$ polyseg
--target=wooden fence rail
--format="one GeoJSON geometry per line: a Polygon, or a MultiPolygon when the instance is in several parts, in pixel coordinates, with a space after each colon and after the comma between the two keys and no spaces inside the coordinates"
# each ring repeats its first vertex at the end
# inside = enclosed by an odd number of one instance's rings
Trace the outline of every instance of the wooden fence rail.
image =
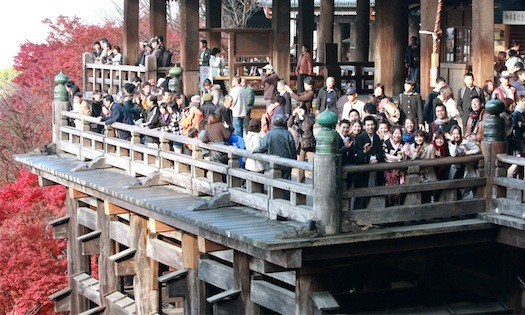
{"type": "MultiPolygon", "coordinates": [[[[95,118],[64,111],[61,117],[80,120],[86,131],[64,125],[60,127],[60,150],[76,155],[81,160],[94,160],[102,157],[106,165],[121,169],[133,176],[149,176],[142,184],[164,182],[185,189],[188,193],[213,196],[223,192],[229,193],[230,201],[260,210],[272,218],[283,217],[304,222],[318,219],[319,215],[313,211],[315,200],[308,199],[324,180],[313,178],[312,182],[304,183],[281,178],[280,168],[284,167],[313,172],[313,164],[264,154],[256,154],[230,146],[212,143],[203,143],[199,140],[155,130],[119,123],[106,126],[104,135],[90,131],[90,124],[102,124],[95,118]],[[249,158],[268,164],[267,173],[257,173],[246,170],[239,166],[239,158],[249,158]],[[227,164],[210,161],[206,156],[206,151],[219,151],[229,155],[227,164]],[[170,142],[180,143],[191,148],[191,156],[172,149],[170,142]],[[131,133],[131,141],[115,138],[115,130],[124,130],[131,133]],[[158,140],[158,145],[150,146],[140,143],[144,135],[158,140]]],[[[483,167],[484,156],[480,155],[442,158],[430,160],[404,161],[396,163],[383,163],[345,166],[341,172],[350,176],[361,176],[365,173],[402,169],[406,170],[406,183],[402,185],[342,189],[342,219],[343,231],[351,231],[351,224],[368,225],[388,223],[402,223],[416,220],[443,219],[480,213],[485,211],[484,187],[487,182],[483,167]],[[454,164],[470,164],[479,165],[478,171],[480,177],[420,183],[420,169],[454,164]],[[348,211],[351,199],[364,198],[365,208],[348,211]],[[399,203],[394,206],[387,206],[387,196],[399,195],[399,203]],[[462,201],[460,192],[472,191],[470,198],[462,201]]]]}

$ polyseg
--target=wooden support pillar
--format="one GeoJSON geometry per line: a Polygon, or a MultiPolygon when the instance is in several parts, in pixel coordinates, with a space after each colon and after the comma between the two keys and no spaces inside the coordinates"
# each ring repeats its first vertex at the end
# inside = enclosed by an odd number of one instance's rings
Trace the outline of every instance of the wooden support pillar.
{"type": "Polygon", "coordinates": [[[369,43],[370,17],[370,0],[358,0],[357,3],[356,31],[356,48],[355,61],[362,62],[368,62],[369,43]]]}
{"type": "Polygon", "coordinates": [[[490,114],[484,121],[484,138],[481,144],[481,148],[484,159],[484,172],[487,179],[484,195],[487,201],[486,208],[487,210],[491,211],[495,208],[492,204],[494,199],[505,196],[506,192],[505,188],[494,184],[494,177],[506,177],[506,167],[496,159],[497,154],[504,153],[507,151],[507,144],[505,140],[505,121],[499,116],[505,109],[504,103],[497,99],[493,99],[486,103],[485,106],[486,111],[490,114]]]}
{"type": "Polygon", "coordinates": [[[313,32],[315,23],[314,20],[314,0],[302,0],[298,2],[297,30],[297,56],[299,56],[303,45],[307,44],[310,48],[310,52],[313,53],[313,32]]]}
{"type": "MultiPolygon", "coordinates": [[[[436,83],[430,81],[431,57],[433,49],[433,40],[431,35],[420,36],[420,89],[422,97],[426,97],[432,89],[432,86],[436,83]]],[[[421,26],[421,30],[433,31],[434,29],[437,7],[437,1],[433,0],[421,0],[421,15],[420,20],[421,26]]]]}
{"type": "Polygon", "coordinates": [[[480,0],[472,2],[472,62],[474,75],[478,82],[483,82],[488,79],[494,80],[493,60],[494,52],[494,0],[480,0]]]}
{"type": "Polygon", "coordinates": [[[101,232],[99,243],[100,244],[99,267],[99,275],[101,300],[103,305],[105,305],[106,301],[103,297],[107,294],[118,289],[118,278],[115,272],[115,268],[109,264],[109,257],[115,254],[115,247],[114,242],[110,237],[110,230],[111,216],[106,215],[104,201],[100,200],[97,200],[97,213],[98,227],[101,232]]]}
{"type": "MultiPolygon", "coordinates": [[[[164,43],[165,45],[167,40],[166,36],[167,16],[167,0],[150,0],[150,37],[152,38],[157,36],[162,35],[164,39],[164,43]]],[[[198,25],[198,19],[193,21],[198,25]]]]}
{"type": "Polygon", "coordinates": [[[181,57],[181,66],[183,70],[183,91],[185,95],[194,95],[199,93],[199,66],[197,57],[199,54],[199,27],[198,23],[199,15],[199,2],[191,0],[181,0],[180,14],[181,34],[185,34],[181,38],[181,47],[180,51],[181,57]]]}
{"type": "Polygon", "coordinates": [[[238,297],[240,306],[242,308],[238,309],[239,313],[250,314],[261,314],[260,307],[250,300],[250,283],[251,279],[250,270],[250,263],[251,257],[244,253],[234,250],[233,258],[234,280],[234,289],[240,290],[240,296],[238,297]]]}
{"type": "Polygon", "coordinates": [[[385,94],[393,96],[402,92],[404,81],[407,76],[407,70],[404,65],[404,56],[405,50],[408,45],[408,0],[394,0],[390,1],[384,0],[378,0],[375,5],[376,13],[376,31],[375,44],[376,48],[375,53],[375,83],[382,83],[385,87],[385,94]]]}
{"type": "Polygon", "coordinates": [[[70,219],[68,226],[67,257],[68,265],[69,286],[72,288],[71,297],[72,295],[71,304],[71,311],[73,314],[77,314],[87,310],[87,300],[82,296],[78,295],[77,287],[72,277],[74,275],[79,273],[88,271],[89,261],[89,257],[82,255],[80,245],[76,237],[83,235],[86,229],[77,223],[77,214],[78,202],[75,198],[75,191],[70,187],[66,197],[66,211],[70,219]]]}
{"type": "Polygon", "coordinates": [[[186,299],[186,313],[191,314],[206,314],[206,307],[205,284],[198,279],[199,251],[199,244],[197,236],[191,235],[193,234],[184,233],[182,237],[182,244],[183,266],[184,269],[188,270],[188,273],[186,277],[187,290],[186,299]]]}
{"type": "Polygon", "coordinates": [[[317,61],[321,62],[325,62],[326,56],[326,48],[325,44],[329,43],[333,43],[333,37],[334,15],[334,0],[325,0],[321,1],[320,10],[320,19],[318,33],[317,61]]]}
{"type": "Polygon", "coordinates": [[[273,0],[272,20],[273,36],[273,54],[272,63],[274,70],[280,78],[282,78],[287,82],[289,81],[290,71],[290,0],[273,0]]]}
{"type": "MultiPolygon", "coordinates": [[[[206,0],[206,28],[221,28],[222,14],[222,0],[206,0]]],[[[206,36],[208,43],[208,48],[212,49],[216,47],[221,47],[221,32],[207,32],[206,36]]]]}
{"type": "Polygon", "coordinates": [[[136,312],[139,314],[149,314],[158,312],[158,291],[153,289],[156,281],[157,281],[157,276],[153,277],[153,262],[147,255],[147,219],[141,216],[132,214],[130,217],[131,241],[130,247],[136,249],[135,255],[136,271],[133,282],[135,303],[136,303],[136,312]]]}
{"type": "Polygon", "coordinates": [[[123,48],[123,52],[124,64],[129,64],[133,65],[138,57],[138,45],[139,23],[139,0],[124,0],[124,29],[123,48]]]}
{"type": "Polygon", "coordinates": [[[337,122],[337,115],[332,111],[327,109],[319,115],[317,120],[323,128],[317,132],[316,139],[317,144],[314,162],[314,184],[313,209],[319,219],[318,228],[320,233],[324,235],[331,235],[340,233],[341,229],[341,210],[342,206],[341,191],[341,155],[337,153],[337,140],[338,134],[334,129],[337,122]]]}
{"type": "Polygon", "coordinates": [[[327,275],[325,274],[308,274],[300,273],[303,271],[298,270],[296,274],[296,284],[295,288],[296,304],[296,314],[314,314],[314,304],[310,295],[312,293],[320,291],[324,291],[326,288],[326,284],[325,286],[327,275]]]}

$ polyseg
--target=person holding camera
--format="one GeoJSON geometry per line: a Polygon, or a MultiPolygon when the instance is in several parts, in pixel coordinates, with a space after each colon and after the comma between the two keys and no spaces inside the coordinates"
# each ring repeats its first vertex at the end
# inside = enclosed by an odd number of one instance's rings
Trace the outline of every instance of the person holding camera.
{"type": "Polygon", "coordinates": [[[271,105],[273,100],[276,93],[276,89],[277,83],[279,79],[277,75],[273,70],[273,66],[269,64],[265,66],[260,70],[261,78],[261,82],[263,85],[264,92],[263,93],[267,109],[271,105]]]}

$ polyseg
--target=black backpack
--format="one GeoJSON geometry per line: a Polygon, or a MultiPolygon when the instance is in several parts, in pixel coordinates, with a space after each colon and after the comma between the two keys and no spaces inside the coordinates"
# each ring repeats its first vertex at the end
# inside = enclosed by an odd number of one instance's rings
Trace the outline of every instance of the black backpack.
{"type": "Polygon", "coordinates": [[[171,67],[173,64],[171,60],[172,58],[173,53],[169,50],[164,50],[162,55],[161,66],[164,67],[171,67]]]}

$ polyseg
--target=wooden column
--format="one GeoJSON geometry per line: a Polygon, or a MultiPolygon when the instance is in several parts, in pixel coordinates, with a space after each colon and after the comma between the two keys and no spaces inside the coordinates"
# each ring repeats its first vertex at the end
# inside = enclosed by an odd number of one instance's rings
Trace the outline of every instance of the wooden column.
{"type": "Polygon", "coordinates": [[[272,20],[273,36],[273,51],[272,64],[278,76],[288,82],[290,74],[290,0],[273,0],[272,20]]]}
{"type": "Polygon", "coordinates": [[[197,57],[199,54],[199,27],[198,23],[199,15],[199,2],[190,0],[181,0],[180,16],[181,26],[181,34],[185,34],[181,38],[181,47],[180,51],[181,57],[181,66],[183,70],[183,91],[185,95],[191,96],[199,93],[199,66],[197,57]]]}
{"type": "Polygon", "coordinates": [[[370,14],[370,0],[358,0],[357,3],[356,31],[356,48],[355,61],[366,62],[368,61],[369,44],[370,14]]]}
{"type": "MultiPolygon", "coordinates": [[[[164,39],[164,45],[167,41],[166,35],[167,17],[166,11],[167,13],[167,0],[150,0],[150,37],[152,38],[158,35],[162,35],[164,39]]],[[[198,19],[193,21],[198,25],[198,19]]]]}
{"type": "MultiPolygon", "coordinates": [[[[117,290],[118,286],[118,278],[116,275],[114,266],[109,266],[109,257],[115,254],[115,242],[110,237],[110,230],[111,216],[105,215],[104,200],[97,200],[97,212],[98,228],[101,232],[99,243],[100,244],[99,267],[100,295],[102,297],[111,292],[117,290]]],[[[101,300],[103,305],[105,305],[106,299],[102,298],[101,300]]]]}
{"type": "MultiPolygon", "coordinates": [[[[432,89],[431,87],[436,82],[430,82],[431,56],[433,48],[433,43],[432,36],[428,35],[422,35],[420,38],[420,89],[422,97],[426,97],[432,89]]],[[[437,1],[433,0],[421,0],[421,15],[420,20],[421,26],[421,30],[433,31],[435,22],[437,7],[437,1]]]]}
{"type": "Polygon", "coordinates": [[[239,301],[242,306],[239,310],[240,313],[247,314],[260,314],[260,307],[250,300],[250,284],[251,280],[250,271],[250,256],[244,253],[234,250],[233,262],[234,274],[234,289],[237,289],[241,291],[239,298],[239,301]]]}
{"type": "Polygon", "coordinates": [[[314,304],[310,296],[310,293],[322,291],[326,290],[326,280],[328,276],[327,274],[305,273],[302,269],[296,271],[296,285],[295,289],[296,299],[296,314],[315,314],[314,309],[314,304]]]}
{"type": "Polygon", "coordinates": [[[314,0],[301,0],[298,2],[298,6],[297,27],[298,31],[297,38],[297,47],[298,51],[297,55],[299,55],[302,47],[304,44],[308,44],[310,47],[310,52],[313,53],[313,42],[314,18],[314,0]]]}
{"type": "Polygon", "coordinates": [[[69,285],[72,289],[71,296],[72,296],[71,303],[71,312],[74,314],[78,314],[86,310],[87,310],[87,299],[82,296],[79,296],[75,282],[72,278],[73,275],[82,272],[88,272],[89,265],[88,256],[82,255],[80,245],[76,237],[83,235],[85,228],[81,226],[77,223],[77,214],[78,202],[75,198],[75,191],[73,188],[69,187],[66,198],[66,211],[68,216],[70,216],[68,227],[67,254],[69,285]]]}
{"type": "MultiPolygon", "coordinates": [[[[206,28],[221,28],[222,12],[222,0],[206,0],[206,28]]],[[[212,49],[216,47],[221,47],[221,32],[207,32],[206,36],[208,43],[208,48],[212,49]]]]}
{"type": "Polygon", "coordinates": [[[475,77],[478,82],[483,82],[488,79],[494,80],[493,69],[494,41],[494,0],[476,0],[478,1],[472,1],[472,60],[473,70],[475,77]]]}
{"type": "Polygon", "coordinates": [[[124,64],[129,64],[133,65],[136,61],[138,57],[138,45],[139,23],[139,0],[124,0],[124,29],[123,48],[123,52],[124,64]]]}
{"type": "Polygon", "coordinates": [[[133,280],[135,306],[137,314],[150,314],[158,311],[158,291],[153,289],[157,281],[157,277],[154,277],[154,269],[153,262],[147,255],[147,250],[146,246],[148,234],[147,225],[147,219],[141,216],[134,214],[130,214],[130,221],[131,247],[136,249],[135,255],[136,273],[133,280]]]}
{"type": "Polygon", "coordinates": [[[187,269],[188,273],[186,277],[187,281],[187,286],[186,305],[187,309],[185,313],[190,314],[203,314],[207,313],[206,307],[205,284],[198,279],[198,261],[199,257],[198,240],[195,235],[185,233],[183,234],[182,243],[183,268],[187,269]]]}
{"type": "Polygon", "coordinates": [[[375,54],[375,83],[381,83],[385,85],[385,95],[393,96],[402,92],[404,80],[407,76],[407,70],[404,65],[404,56],[405,50],[408,45],[408,0],[394,0],[390,1],[384,0],[378,0],[375,5],[376,13],[376,36],[375,43],[376,47],[375,54]]]}
{"type": "Polygon", "coordinates": [[[320,10],[320,20],[318,32],[317,61],[321,62],[325,62],[326,54],[326,49],[325,44],[329,43],[333,43],[333,35],[334,13],[334,0],[325,0],[321,1],[320,10]]]}

